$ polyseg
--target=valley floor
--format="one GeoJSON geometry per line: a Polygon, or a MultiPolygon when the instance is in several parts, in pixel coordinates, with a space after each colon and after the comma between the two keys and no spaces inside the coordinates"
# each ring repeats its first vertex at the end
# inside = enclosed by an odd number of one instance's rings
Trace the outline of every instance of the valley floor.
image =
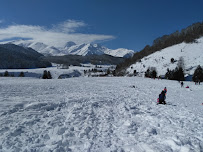
{"type": "Polygon", "coordinates": [[[50,151],[59,152],[67,151],[78,152],[171,152],[203,152],[203,85],[196,85],[191,82],[186,82],[184,86],[189,85],[190,88],[181,88],[179,83],[176,81],[145,79],[136,77],[108,78],[75,78],[59,80],[59,79],[46,80],[29,78],[5,78],[1,77],[0,83],[0,151],[4,152],[17,151],[41,151],[46,152],[50,151]],[[159,94],[166,86],[168,90],[166,97],[167,105],[157,105],[156,102],[159,94]]]}

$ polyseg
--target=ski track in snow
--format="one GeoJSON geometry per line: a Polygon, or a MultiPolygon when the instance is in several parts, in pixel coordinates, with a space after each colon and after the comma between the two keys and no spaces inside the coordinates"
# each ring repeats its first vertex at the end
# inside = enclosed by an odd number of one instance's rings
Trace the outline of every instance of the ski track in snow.
{"type": "Polygon", "coordinates": [[[42,151],[46,152],[50,151],[59,152],[67,151],[78,152],[174,152],[199,152],[203,151],[203,120],[202,116],[203,104],[203,85],[195,85],[191,82],[186,82],[190,87],[189,89],[181,88],[179,83],[175,81],[145,79],[144,78],[76,78],[60,80],[44,80],[28,78],[0,78],[0,151],[22,151],[27,152],[42,151]],[[163,87],[167,87],[168,91],[166,97],[166,101],[169,105],[156,105],[156,100],[163,87]]]}

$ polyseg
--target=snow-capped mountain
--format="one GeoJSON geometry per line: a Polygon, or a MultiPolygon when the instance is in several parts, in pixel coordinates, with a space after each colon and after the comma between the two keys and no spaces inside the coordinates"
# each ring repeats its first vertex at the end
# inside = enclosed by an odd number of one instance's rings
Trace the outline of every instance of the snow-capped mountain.
{"type": "Polygon", "coordinates": [[[28,47],[33,49],[40,53],[44,54],[45,55],[51,55],[56,54],[63,55],[63,54],[60,50],[53,46],[49,46],[43,43],[39,42],[34,42],[22,40],[16,40],[18,41],[9,42],[20,46],[26,47],[26,48],[28,47]]]}
{"type": "Polygon", "coordinates": [[[106,54],[104,53],[107,48],[104,47],[97,44],[80,44],[78,45],[74,45],[68,48],[66,47],[64,50],[64,52],[68,52],[69,54],[78,55],[86,56],[87,55],[95,55],[93,54],[99,55],[106,54]]]}
{"type": "Polygon", "coordinates": [[[194,73],[194,71],[198,65],[203,66],[203,37],[201,37],[194,43],[182,43],[168,47],[152,54],[141,59],[141,61],[136,63],[132,65],[127,69],[128,73],[132,74],[135,70],[142,75],[150,67],[155,67],[157,71],[158,75],[165,75],[165,72],[166,74],[168,67],[171,71],[172,70],[176,68],[179,60],[181,56],[182,57],[184,61],[184,69],[185,74],[190,74],[190,75],[194,73]],[[171,60],[173,58],[175,62],[172,63],[171,60]]]}
{"type": "Polygon", "coordinates": [[[98,55],[107,54],[116,57],[126,57],[124,58],[131,57],[134,53],[134,51],[132,50],[124,49],[120,49],[112,50],[98,44],[84,44],[86,43],[81,44],[77,44],[71,41],[66,43],[64,46],[58,47],[50,46],[40,42],[34,42],[30,40],[19,40],[10,42],[8,43],[11,43],[25,47],[29,47],[45,55],[59,56],[66,55],[79,55],[83,56],[90,55],[98,55]]]}
{"type": "Polygon", "coordinates": [[[123,57],[128,58],[133,56],[134,52],[133,50],[123,49],[125,48],[118,48],[120,49],[110,50],[112,49],[107,49],[105,50],[105,54],[112,55],[110,56],[123,57]]]}

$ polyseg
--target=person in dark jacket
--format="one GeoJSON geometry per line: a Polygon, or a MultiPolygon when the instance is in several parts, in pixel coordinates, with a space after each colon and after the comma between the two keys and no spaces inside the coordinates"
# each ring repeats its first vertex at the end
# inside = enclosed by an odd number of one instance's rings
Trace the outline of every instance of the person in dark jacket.
{"type": "Polygon", "coordinates": [[[160,95],[159,93],[159,104],[166,104],[165,99],[166,99],[165,92],[163,90],[160,95]]]}

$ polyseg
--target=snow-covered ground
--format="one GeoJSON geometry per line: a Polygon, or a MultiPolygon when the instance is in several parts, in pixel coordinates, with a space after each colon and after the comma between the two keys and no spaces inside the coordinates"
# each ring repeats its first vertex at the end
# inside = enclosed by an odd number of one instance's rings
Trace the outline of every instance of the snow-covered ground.
{"type": "Polygon", "coordinates": [[[6,78],[0,77],[0,151],[5,152],[16,151],[22,151],[26,152],[35,151],[46,152],[50,151],[59,152],[67,151],[78,152],[171,152],[199,152],[203,151],[203,89],[203,85],[196,85],[191,82],[185,82],[185,86],[189,85],[189,89],[180,87],[180,85],[177,81],[161,80],[157,80],[135,77],[128,77],[90,78],[85,77],[66,79],[54,79],[48,80],[29,78],[6,78]],[[168,89],[166,101],[169,105],[156,105],[157,96],[165,86],[168,89]]]}

